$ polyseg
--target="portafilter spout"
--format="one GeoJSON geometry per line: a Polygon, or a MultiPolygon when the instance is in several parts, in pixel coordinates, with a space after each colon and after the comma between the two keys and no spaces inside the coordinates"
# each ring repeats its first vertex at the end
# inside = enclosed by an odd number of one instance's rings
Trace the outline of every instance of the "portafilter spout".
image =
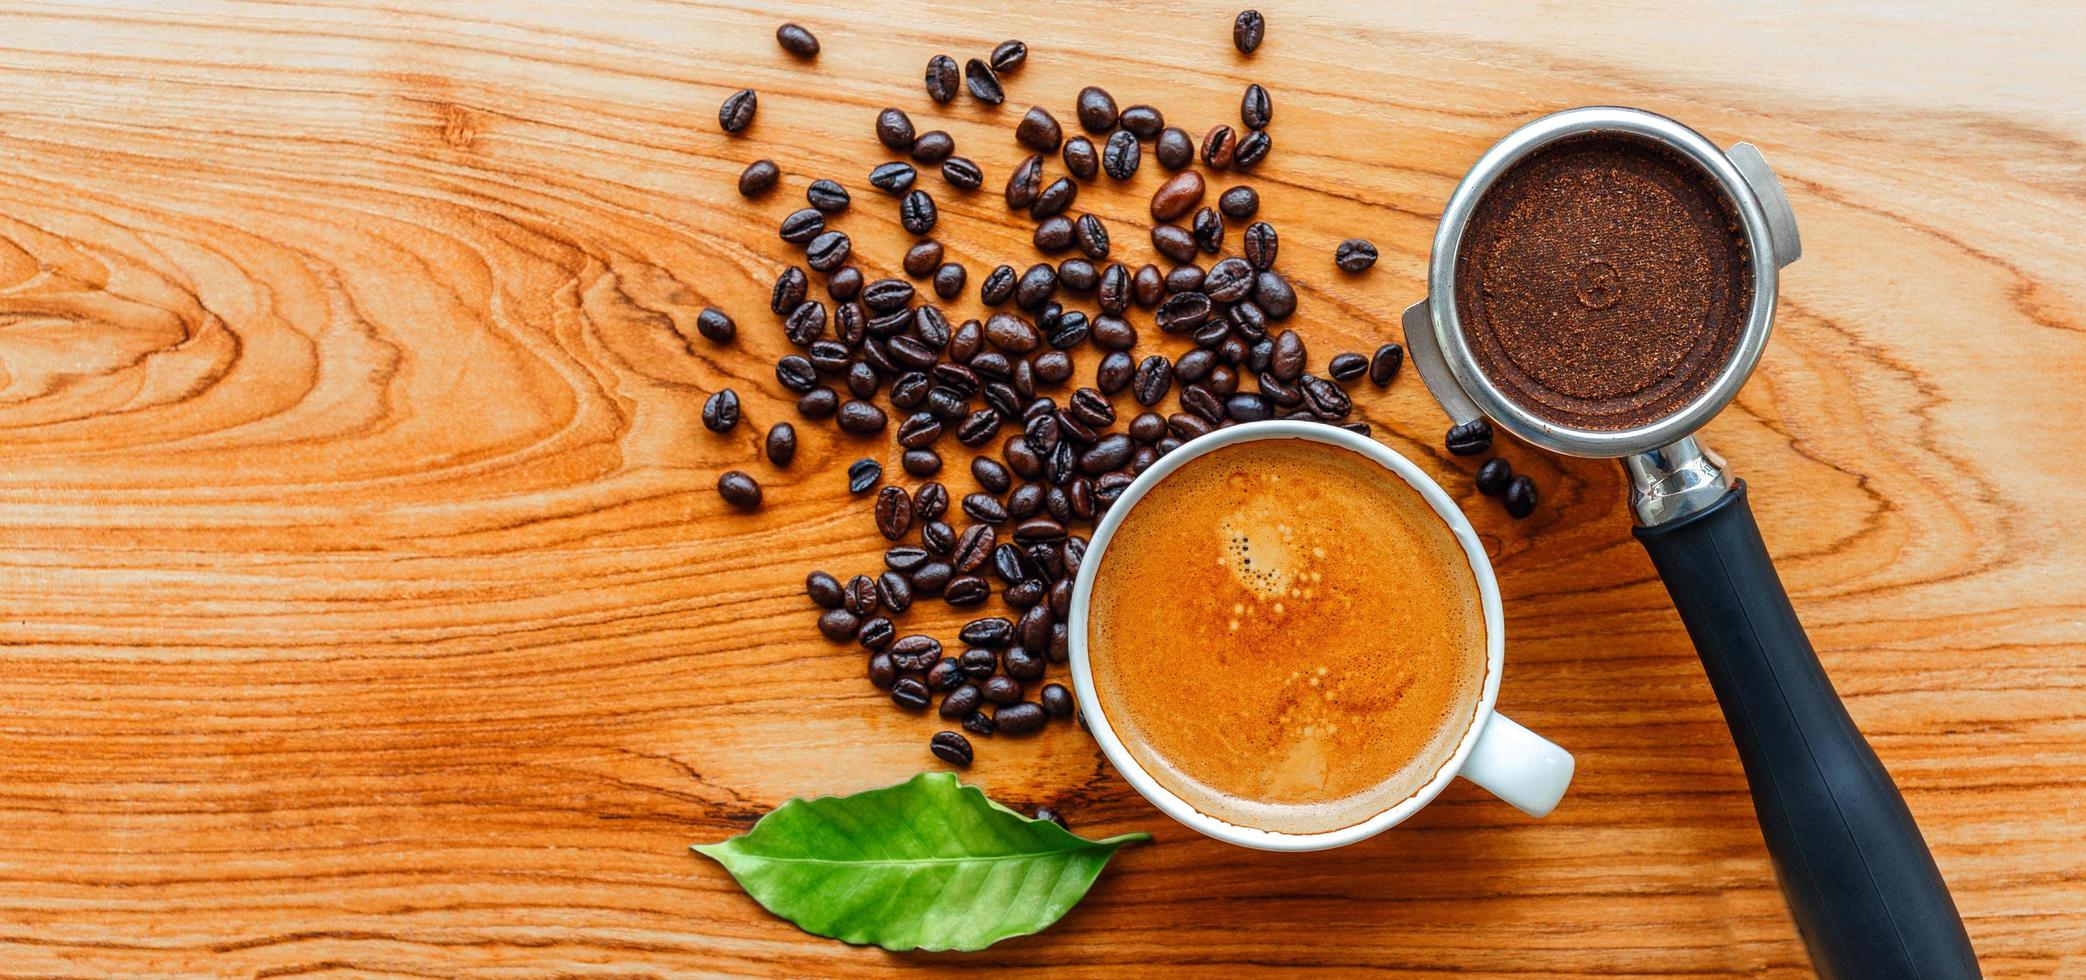
{"type": "MultiPolygon", "coordinates": [[[[1794,212],[1762,154],[1745,142],[1724,151],[1695,131],[1663,116],[1626,107],[1587,107],[1551,114],[1519,128],[1482,155],[1448,201],[1432,245],[1427,298],[1404,312],[1406,347],[1428,390],[1457,425],[1485,418],[1535,446],[1574,456],[1619,458],[1629,478],[1636,535],[1658,570],[1694,643],[1738,749],[1764,838],[1796,923],[1822,977],[1960,978],[1981,976],[1972,946],[1944,881],[1902,796],[1843,706],[1816,656],[1771,561],[1748,503],[1746,485],[1695,438],[1696,431],[1732,399],[1756,366],[1772,327],[1779,270],[1800,255],[1794,212]],[[1459,253],[1466,229],[1494,183],[1540,149],[1593,136],[1649,145],[1728,204],[1751,286],[1743,324],[1711,381],[1682,405],[1623,427],[1570,424],[1568,414],[1533,409],[1487,372],[1458,316],[1459,253]]],[[[1596,269],[1603,289],[1639,261],[1657,261],[1657,251],[1589,235],[1570,244],[1573,257],[1543,253],[1553,278],[1596,269]]],[[[1606,311],[1603,293],[1600,315],[1580,314],[1586,322],[1630,325],[1606,311]]]]}

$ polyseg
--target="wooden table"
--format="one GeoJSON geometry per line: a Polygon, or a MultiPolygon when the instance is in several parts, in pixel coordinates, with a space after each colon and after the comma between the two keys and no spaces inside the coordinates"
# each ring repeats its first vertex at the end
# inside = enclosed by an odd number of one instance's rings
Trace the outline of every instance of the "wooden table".
{"type": "MultiPolygon", "coordinates": [[[[1053,805],[1090,834],[1151,829],[1056,929],[973,956],[895,955],[812,938],[765,914],[687,843],[729,836],[787,797],[881,786],[926,767],[933,720],[900,714],[862,681],[862,660],[815,637],[802,575],[872,569],[881,542],[841,476],[849,460],[893,451],[810,423],[787,471],[757,459],[757,433],[795,415],[769,367],[786,349],[764,300],[790,253],[772,231],[815,175],[840,179],[857,197],[842,223],[872,272],[894,271],[903,240],[891,201],[866,186],[874,111],[902,105],[988,170],[988,190],[967,197],[925,177],[943,206],[938,236],[973,275],[1034,255],[996,190],[1019,155],[1011,123],[1032,102],[1065,120],[1083,83],[1155,105],[1194,133],[1229,120],[1249,79],[1274,91],[1276,150],[1256,175],[1317,357],[1398,337],[1395,312],[1417,296],[1434,218],[1456,179],[1490,141],[1541,112],[1589,102],[1639,105],[1764,148],[1795,200],[1806,255],[1785,273],[1777,333],[1757,377],[1705,435],[1752,485],[1762,526],[1829,670],[1919,818],[1992,977],[2086,972],[2086,558],[2079,420],[2086,412],[2086,124],[2076,11],[1828,13],[1787,2],[1635,14],[1606,5],[1268,4],[1269,41],[1249,60],[1230,48],[1231,8],[1196,4],[663,4],[274,5],[17,2],[0,11],[0,786],[0,973],[865,973],[1042,967],[1064,976],[1163,966],[1227,976],[1252,967],[1595,976],[1804,974],[1725,728],[1677,618],[1628,530],[1617,467],[1503,449],[1543,490],[1538,515],[1518,523],[1469,489],[1472,463],[1439,450],[1443,419],[1410,373],[1385,393],[1358,388],[1361,417],[1459,494],[1499,565],[1511,634],[1502,708],[1578,753],[1577,785],[1551,818],[1533,821],[1461,783],[1406,827],[1335,854],[1265,856],[1198,839],[1139,800],[1076,727],[984,743],[968,778],[1013,806],[1053,805]],[[920,68],[933,52],[978,56],[1007,36],[1032,46],[1005,108],[927,102],[920,68]],[[731,467],[757,473],[769,500],[757,517],[728,512],[711,487],[731,467]],[[733,385],[751,422],[720,438],[697,424],[703,396],[733,385]],[[759,119],[739,138],[718,132],[717,103],[741,85],[761,90],[759,119]],[[1329,254],[1345,236],[1371,237],[1385,258],[1369,275],[1338,275],[1329,254]],[[683,345],[705,304],[739,318],[737,346],[683,345]],[[759,156],[786,167],[776,194],[743,201],[733,179],[759,156]],[[785,16],[812,26],[826,50],[803,65],[771,39],[785,16]]],[[[1120,256],[1144,261],[1144,201],[1161,176],[1150,161],[1128,189],[1097,180],[1078,201],[1116,227],[1120,256]]],[[[906,624],[951,635],[959,617],[935,605],[906,624]]]]}

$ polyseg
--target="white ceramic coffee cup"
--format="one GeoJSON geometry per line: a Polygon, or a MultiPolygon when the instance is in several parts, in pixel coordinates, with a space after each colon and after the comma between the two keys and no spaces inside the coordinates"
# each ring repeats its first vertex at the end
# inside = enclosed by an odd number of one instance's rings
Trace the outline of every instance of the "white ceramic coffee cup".
{"type": "Polygon", "coordinates": [[[1313,422],[1281,420],[1243,424],[1200,436],[1156,462],[1133,481],[1098,525],[1076,581],[1068,630],[1071,667],[1078,703],[1088,728],[1112,763],[1141,795],[1174,819],[1206,835],[1238,845],[1268,850],[1304,851],[1328,848],[1363,840],[1400,823],[1435,799],[1452,779],[1461,775],[1532,816],[1545,816],[1557,805],[1573,776],[1574,758],[1560,747],[1493,710],[1503,670],[1504,636],[1500,597],[1491,564],[1472,526],[1443,489],[1410,461],[1374,440],[1337,427],[1313,422]],[[1306,834],[1282,833],[1230,823],[1198,811],[1152,778],[1129,752],[1102,707],[1095,688],[1087,641],[1089,607],[1094,582],[1116,529],[1150,489],[1188,461],[1219,448],[1257,441],[1299,439],[1342,447],[1364,455],[1421,494],[1460,543],[1480,591],[1487,660],[1480,699],[1448,762],[1423,786],[1401,802],[1360,823],[1330,831],[1306,834]]]}

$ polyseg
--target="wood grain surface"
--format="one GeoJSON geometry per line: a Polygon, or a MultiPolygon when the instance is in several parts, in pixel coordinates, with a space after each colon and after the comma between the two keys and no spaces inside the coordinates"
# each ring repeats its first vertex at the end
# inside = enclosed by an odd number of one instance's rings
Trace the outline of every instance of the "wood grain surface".
{"type": "MultiPolygon", "coordinates": [[[[819,175],[856,192],[843,226],[870,272],[894,272],[904,241],[891,200],[867,187],[875,110],[901,105],[985,167],[989,190],[966,196],[924,177],[943,207],[936,235],[971,272],[1032,261],[1028,227],[1000,204],[1019,112],[1041,103],[1069,124],[1076,89],[1095,82],[1196,132],[1233,120],[1246,81],[1273,91],[1275,151],[1252,179],[1278,228],[1315,358],[1399,337],[1394,313],[1418,296],[1432,224],[1455,181],[1490,141],[1539,113],[1583,103],[1635,104],[1762,147],[1788,186],[1805,236],[1760,373],[1705,435],[1752,485],[1761,524],[1827,667],[1919,818],[1991,977],[2086,974],[2086,463],[2075,427],[2086,410],[2086,110],[2077,7],[1722,5],[1267,3],[1269,41],[1249,60],[1229,45],[1230,5],[1092,3],[292,4],[23,2],[0,7],[0,956],[5,974],[464,975],[1016,971],[1118,976],[1133,968],[1581,976],[1804,976],[1808,966],[1779,898],[1730,741],[1686,636],[1629,529],[1617,467],[1504,448],[1544,493],[1535,518],[1513,523],[1438,446],[1444,421],[1414,377],[1357,392],[1361,416],[1458,495],[1497,561],[1510,623],[1503,710],[1578,754],[1578,781],[1555,815],[1537,822],[1461,783],[1407,826],[1334,854],[1272,856],[1200,840],[1138,799],[1076,727],[982,743],[969,778],[1012,806],[1052,805],[1090,834],[1151,829],[1056,929],[972,956],[896,955],[813,938],[767,915],[686,844],[733,834],[788,797],[882,786],[928,766],[933,719],[900,714],[862,680],[862,659],[816,637],[802,575],[873,569],[881,541],[842,483],[848,461],[892,449],[809,423],[788,470],[758,459],[756,434],[795,415],[770,366],[788,348],[764,307],[769,283],[793,254],[773,229],[819,175]],[[1032,46],[1005,107],[930,104],[919,82],[930,54],[979,55],[1009,36],[1032,46]],[[729,512],[711,488],[725,468],[755,472],[769,501],[755,517],[729,512]],[[702,397],[732,385],[751,422],[720,438],[697,424],[702,397]],[[758,120],[737,138],[717,130],[717,103],[742,85],[761,91],[758,120]],[[736,346],[683,343],[705,304],[739,319],[736,346]],[[1333,270],[1332,246],[1359,234],[1385,257],[1362,277],[1333,270]],[[734,177],[760,156],[785,167],[775,194],[741,200],[734,177]],[[810,25],[825,52],[797,63],[771,37],[784,18],[810,25]]],[[[1147,257],[1145,199],[1161,177],[1149,159],[1134,183],[1081,189],[1132,262],[1147,257]]],[[[961,618],[932,603],[905,624],[950,636],[961,618]]]]}

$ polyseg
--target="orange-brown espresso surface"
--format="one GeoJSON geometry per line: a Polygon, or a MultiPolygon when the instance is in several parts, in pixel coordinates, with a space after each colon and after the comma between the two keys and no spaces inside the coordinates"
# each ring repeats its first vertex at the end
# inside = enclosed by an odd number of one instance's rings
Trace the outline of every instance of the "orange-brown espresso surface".
{"type": "Polygon", "coordinates": [[[1360,823],[1406,799],[1441,770],[1475,710],[1485,670],[1485,637],[1477,586],[1461,546],[1416,490],[1374,462],[1347,449],[1301,440],[1267,440],[1224,447],[1184,464],[1137,503],[1108,544],[1095,583],[1087,633],[1096,693],[1117,735],[1148,774],[1197,810],[1234,824],[1285,833],[1322,833],[1360,823]]]}

